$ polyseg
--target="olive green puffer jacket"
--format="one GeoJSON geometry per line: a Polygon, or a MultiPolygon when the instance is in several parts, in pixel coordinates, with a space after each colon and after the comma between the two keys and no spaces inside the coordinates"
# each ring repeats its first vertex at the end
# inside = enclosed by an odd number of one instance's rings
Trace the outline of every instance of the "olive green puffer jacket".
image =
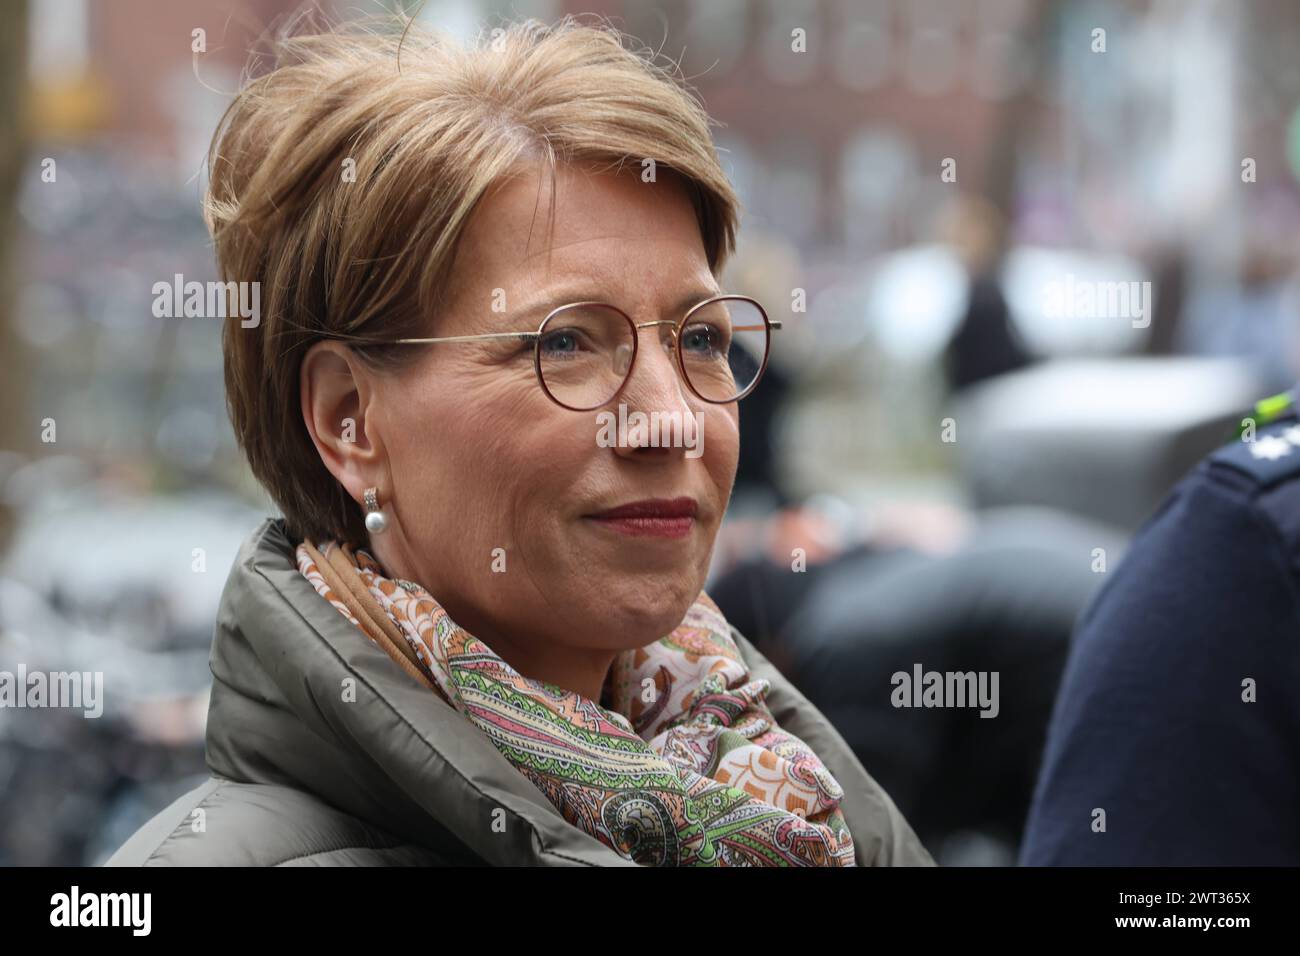
{"type": "MultiPolygon", "coordinates": [[[[477,728],[398,668],[300,575],[282,519],[266,521],[241,549],[222,595],[210,663],[214,678],[207,724],[206,751],[211,778],[153,817],[114,854],[107,865],[633,865],[578,828],[571,826],[477,728]]],[[[843,807],[861,865],[932,865],[933,861],[888,796],[867,773],[826,719],[744,638],[733,632],[753,675],[771,681],[768,703],[779,724],[809,744],[845,789],[843,807]]]]}

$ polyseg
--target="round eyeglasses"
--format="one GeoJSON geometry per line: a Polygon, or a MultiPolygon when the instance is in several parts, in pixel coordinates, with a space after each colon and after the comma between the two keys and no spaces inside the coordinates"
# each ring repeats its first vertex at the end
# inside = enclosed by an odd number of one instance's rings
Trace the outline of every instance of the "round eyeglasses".
{"type": "Polygon", "coordinates": [[[638,352],[638,328],[669,327],[670,339],[664,344],[675,352],[679,373],[691,392],[706,403],[723,404],[743,399],[758,383],[767,365],[772,329],[781,329],[781,322],[770,320],[759,303],[748,296],[725,294],[707,299],[692,307],[681,319],[637,323],[620,308],[601,302],[579,302],[560,306],[547,315],[536,332],[512,332],[430,338],[399,338],[395,344],[416,344],[508,338],[533,342],[534,365],[541,388],[552,401],[573,411],[590,411],[607,405],[617,397],[629,380],[638,352]]]}

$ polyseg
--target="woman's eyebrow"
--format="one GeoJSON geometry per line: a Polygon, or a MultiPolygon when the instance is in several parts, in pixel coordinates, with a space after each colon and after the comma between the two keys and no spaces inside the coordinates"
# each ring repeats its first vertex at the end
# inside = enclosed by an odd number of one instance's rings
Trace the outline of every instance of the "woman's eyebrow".
{"type": "MultiPolygon", "coordinates": [[[[626,309],[621,303],[609,297],[584,291],[576,287],[571,290],[549,293],[526,302],[519,310],[510,310],[517,315],[529,315],[535,313],[540,316],[548,314],[561,306],[578,302],[600,302],[626,309]]],[[[671,314],[679,316],[683,314],[689,309],[705,300],[721,294],[720,290],[701,287],[682,296],[669,310],[671,314]]]]}

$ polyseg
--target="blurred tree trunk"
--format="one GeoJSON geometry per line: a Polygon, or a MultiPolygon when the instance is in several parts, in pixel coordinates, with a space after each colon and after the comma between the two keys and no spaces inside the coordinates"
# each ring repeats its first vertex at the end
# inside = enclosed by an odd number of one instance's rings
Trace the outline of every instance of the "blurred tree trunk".
{"type": "MultiPolygon", "coordinates": [[[[34,445],[35,423],[31,421],[27,404],[27,367],[22,340],[17,334],[14,324],[17,312],[17,271],[15,267],[18,187],[22,178],[26,148],[28,90],[27,81],[28,0],[7,0],[3,5],[4,24],[0,32],[0,450],[29,451],[34,445]]],[[[0,497],[0,554],[5,549],[13,530],[15,515],[4,499],[0,497]]],[[[6,476],[0,471],[0,482],[6,476]]]]}

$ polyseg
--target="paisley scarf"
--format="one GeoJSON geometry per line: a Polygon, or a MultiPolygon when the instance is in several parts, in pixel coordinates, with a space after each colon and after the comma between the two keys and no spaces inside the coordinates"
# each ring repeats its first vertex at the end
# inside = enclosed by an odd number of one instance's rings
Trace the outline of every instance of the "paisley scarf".
{"type": "Polygon", "coordinates": [[[435,599],[417,584],[389,579],[371,554],[329,542],[319,549],[307,540],[296,549],[298,569],[330,603],[385,651],[413,678],[430,688],[490,738],[499,751],[546,796],[564,818],[627,859],[648,866],[854,866],[853,840],[839,805],[843,790],[806,743],[779,728],[764,701],[771,683],[751,678],[723,614],[703,591],[674,632],[646,646],[620,653],[614,661],[601,704],[552,684],[522,676],[481,641],[455,624],[435,599]]]}

